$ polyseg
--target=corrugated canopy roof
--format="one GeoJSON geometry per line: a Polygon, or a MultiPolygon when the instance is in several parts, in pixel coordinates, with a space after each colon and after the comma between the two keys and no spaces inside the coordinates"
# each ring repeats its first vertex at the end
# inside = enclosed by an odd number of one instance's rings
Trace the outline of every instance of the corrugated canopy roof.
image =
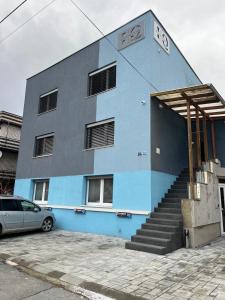
{"type": "Polygon", "coordinates": [[[185,118],[187,117],[187,101],[190,101],[191,107],[190,105],[191,111],[191,118],[195,118],[196,114],[196,109],[198,109],[200,119],[204,115],[209,119],[225,119],[225,102],[217,91],[212,84],[206,84],[184,88],[173,90],[155,93],[151,94],[151,97],[154,97],[175,111],[180,115],[185,118]]]}

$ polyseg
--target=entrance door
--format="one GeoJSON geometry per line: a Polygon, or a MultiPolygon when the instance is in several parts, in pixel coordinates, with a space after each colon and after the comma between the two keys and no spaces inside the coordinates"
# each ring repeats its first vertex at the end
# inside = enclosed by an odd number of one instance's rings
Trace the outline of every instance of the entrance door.
{"type": "Polygon", "coordinates": [[[221,217],[221,226],[222,234],[225,234],[225,184],[220,184],[219,187],[220,201],[221,217]]]}

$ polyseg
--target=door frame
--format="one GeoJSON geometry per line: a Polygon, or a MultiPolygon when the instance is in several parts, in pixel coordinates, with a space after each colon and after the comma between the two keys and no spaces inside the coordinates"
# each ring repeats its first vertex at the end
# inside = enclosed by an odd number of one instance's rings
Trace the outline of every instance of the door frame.
{"type": "Polygon", "coordinates": [[[224,199],[225,197],[225,183],[219,183],[219,202],[220,212],[220,216],[221,222],[220,220],[221,224],[221,235],[225,235],[225,229],[223,225],[223,218],[222,211],[221,198],[220,189],[221,187],[224,188],[224,199]]]}

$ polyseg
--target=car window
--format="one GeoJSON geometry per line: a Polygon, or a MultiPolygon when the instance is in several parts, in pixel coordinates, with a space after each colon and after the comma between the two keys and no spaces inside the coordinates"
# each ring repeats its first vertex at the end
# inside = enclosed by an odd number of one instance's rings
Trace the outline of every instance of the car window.
{"type": "Polygon", "coordinates": [[[13,199],[2,199],[2,210],[5,211],[21,211],[20,205],[19,204],[17,200],[13,199]]]}
{"type": "Polygon", "coordinates": [[[38,208],[39,211],[40,209],[38,207],[32,203],[31,203],[27,201],[22,200],[21,203],[21,204],[23,211],[34,211],[35,208],[38,208]]]}

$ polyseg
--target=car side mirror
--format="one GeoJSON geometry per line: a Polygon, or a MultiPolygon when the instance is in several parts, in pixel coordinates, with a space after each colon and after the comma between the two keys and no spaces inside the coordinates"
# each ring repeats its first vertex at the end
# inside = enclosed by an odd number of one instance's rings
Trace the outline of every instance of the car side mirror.
{"type": "Polygon", "coordinates": [[[36,206],[34,209],[34,213],[35,211],[36,213],[40,211],[39,210],[36,206]]]}

